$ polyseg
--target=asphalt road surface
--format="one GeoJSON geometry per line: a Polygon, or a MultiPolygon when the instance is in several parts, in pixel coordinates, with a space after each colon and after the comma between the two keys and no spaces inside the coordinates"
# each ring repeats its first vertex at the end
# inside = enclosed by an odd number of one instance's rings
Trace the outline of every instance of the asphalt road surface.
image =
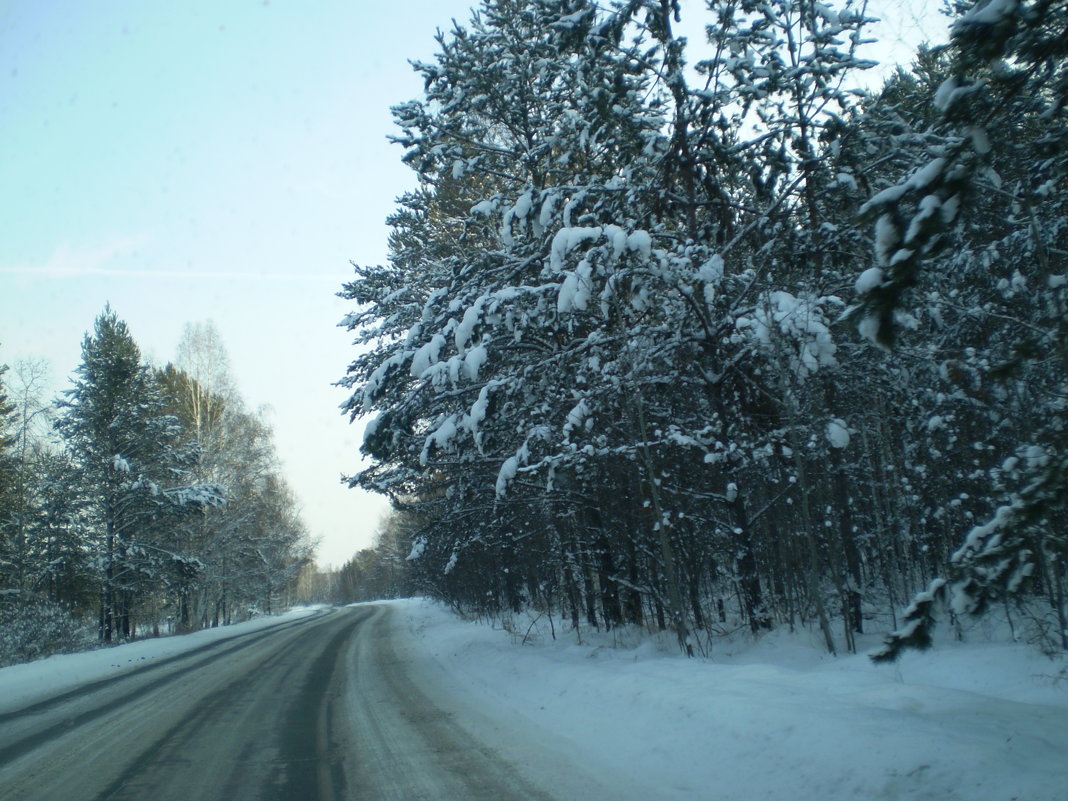
{"type": "Polygon", "coordinates": [[[477,739],[427,693],[398,646],[388,607],[365,606],[335,610],[215,643],[51,698],[0,716],[0,799],[6,801],[193,801],[200,799],[264,801],[360,801],[438,799],[505,801],[553,799],[499,753],[494,744],[477,739]]]}

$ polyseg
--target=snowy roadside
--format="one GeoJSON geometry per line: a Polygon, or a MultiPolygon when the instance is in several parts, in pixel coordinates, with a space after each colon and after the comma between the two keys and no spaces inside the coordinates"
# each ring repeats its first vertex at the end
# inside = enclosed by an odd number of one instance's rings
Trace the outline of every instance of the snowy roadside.
{"type": "Polygon", "coordinates": [[[529,621],[517,627],[518,635],[458,619],[428,601],[393,601],[399,624],[432,659],[438,681],[492,718],[530,721],[556,751],[566,753],[577,763],[595,766],[599,778],[628,798],[640,787],[653,787],[658,801],[785,801],[854,801],[858,799],[929,799],[936,801],[1065,801],[1068,797],[1068,683],[1051,678],[1063,667],[1022,645],[947,643],[926,654],[907,654],[898,665],[875,666],[863,655],[831,658],[802,635],[775,634],[756,644],[725,646],[712,659],[687,659],[647,641],[637,647],[612,649],[594,640],[580,646],[558,629],[555,643],[541,620],[537,641],[521,644],[529,621]]]}
{"type": "Polygon", "coordinates": [[[207,644],[264,629],[316,613],[322,606],[297,607],[279,615],[266,616],[232,625],[203,630],[188,634],[141,640],[112,647],[77,653],[56,655],[35,661],[0,668],[0,714],[24,707],[36,701],[65,691],[83,684],[123,673],[165,658],[203,647],[207,644]]]}

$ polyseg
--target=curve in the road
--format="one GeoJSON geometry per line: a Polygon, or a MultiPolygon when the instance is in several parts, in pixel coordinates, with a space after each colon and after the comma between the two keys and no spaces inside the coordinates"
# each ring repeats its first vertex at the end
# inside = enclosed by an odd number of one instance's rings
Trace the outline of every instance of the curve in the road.
{"type": "Polygon", "coordinates": [[[398,649],[388,607],[364,606],[310,618],[211,646],[95,683],[8,715],[0,733],[0,801],[208,801],[339,801],[357,799],[380,801],[511,800],[549,801],[550,796],[533,785],[495,751],[493,744],[476,739],[439,707],[410,674],[410,666],[398,649]]]}

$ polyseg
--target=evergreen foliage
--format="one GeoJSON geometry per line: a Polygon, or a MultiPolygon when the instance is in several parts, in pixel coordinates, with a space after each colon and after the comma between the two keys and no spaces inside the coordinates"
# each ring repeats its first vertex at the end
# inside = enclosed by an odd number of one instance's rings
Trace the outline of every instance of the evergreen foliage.
{"type": "MultiPolygon", "coordinates": [[[[13,508],[16,482],[16,461],[13,453],[16,443],[14,433],[16,406],[10,399],[4,381],[5,374],[9,369],[8,365],[0,363],[0,510],[7,512],[13,508]]],[[[0,541],[6,546],[11,536],[13,521],[9,512],[0,518],[0,541]]],[[[4,557],[5,566],[9,561],[4,557]]]]}
{"type": "MultiPolygon", "coordinates": [[[[269,430],[257,416],[244,411],[236,393],[216,394],[172,364],[160,371],[145,364],[125,323],[107,307],[83,340],[82,359],[70,388],[53,408],[41,396],[45,367],[34,363],[17,363],[14,383],[0,383],[0,581],[0,663],[20,661],[78,647],[97,639],[105,643],[171,630],[200,628],[271,611],[287,601],[312,550],[291,494],[280,477],[269,430]],[[40,428],[53,416],[58,442],[40,428]]],[[[223,349],[210,325],[191,329],[183,355],[193,364],[192,351],[210,352],[217,368],[211,379],[216,387],[230,387],[223,349]]]]}
{"type": "Polygon", "coordinates": [[[359,267],[341,294],[359,305],[345,322],[362,348],[345,378],[350,416],[371,415],[362,449],[371,462],[350,483],[388,495],[407,517],[408,580],[457,607],[494,615],[530,603],[594,627],[646,623],[673,628],[684,651],[702,650],[731,627],[812,624],[834,652],[867,628],[898,629],[897,608],[922,589],[893,644],[924,647],[940,600],[956,615],[1012,602],[1032,619],[1034,636],[1066,648],[1063,518],[1066,255],[1063,2],[995,1],[961,6],[949,48],[922,51],[874,96],[854,90],[868,21],[858,6],[786,1],[709,4],[704,19],[713,56],[688,68],[676,3],[650,0],[597,4],[583,0],[486,0],[468,23],[440,36],[437,59],[413,66],[424,77],[426,96],[393,109],[405,160],[420,182],[393,214],[390,264],[359,267]]]}

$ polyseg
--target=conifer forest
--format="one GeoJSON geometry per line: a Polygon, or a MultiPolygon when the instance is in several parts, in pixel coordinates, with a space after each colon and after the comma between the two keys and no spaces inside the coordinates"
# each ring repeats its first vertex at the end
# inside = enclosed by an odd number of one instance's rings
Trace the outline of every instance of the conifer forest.
{"type": "MultiPolygon", "coordinates": [[[[681,5],[675,0],[485,0],[469,19],[439,34],[435,59],[413,65],[425,83],[424,95],[394,107],[395,139],[415,176],[391,217],[389,263],[358,266],[343,291],[353,310],[344,322],[358,346],[342,383],[351,390],[346,413],[366,423],[362,464],[349,483],[390,497],[395,509],[380,546],[346,565],[341,578],[392,575],[384,590],[430,594],[465,612],[492,617],[531,608],[583,628],[637,625],[673,632],[686,653],[708,653],[722,632],[810,627],[833,653],[854,650],[857,632],[889,632],[880,660],[930,643],[931,630],[983,612],[1000,616],[1018,637],[1051,651],[1068,649],[1065,560],[1068,555],[1068,4],[1062,0],[952,0],[949,44],[920,50],[876,89],[859,88],[872,61],[866,4],[793,0],[729,0],[681,5]],[[698,15],[708,41],[688,42],[679,32],[684,15],[698,15]]],[[[90,447],[75,405],[61,414],[76,458],[90,447]]]]}
{"type": "Polygon", "coordinates": [[[125,322],[107,307],[82,342],[82,361],[56,403],[45,397],[46,371],[42,363],[26,359],[0,372],[0,665],[105,643],[225,624],[287,605],[295,580],[311,556],[312,548],[277,463],[270,429],[260,414],[247,411],[233,385],[226,353],[213,324],[187,325],[175,362],[159,368],[147,364],[125,322]]]}

